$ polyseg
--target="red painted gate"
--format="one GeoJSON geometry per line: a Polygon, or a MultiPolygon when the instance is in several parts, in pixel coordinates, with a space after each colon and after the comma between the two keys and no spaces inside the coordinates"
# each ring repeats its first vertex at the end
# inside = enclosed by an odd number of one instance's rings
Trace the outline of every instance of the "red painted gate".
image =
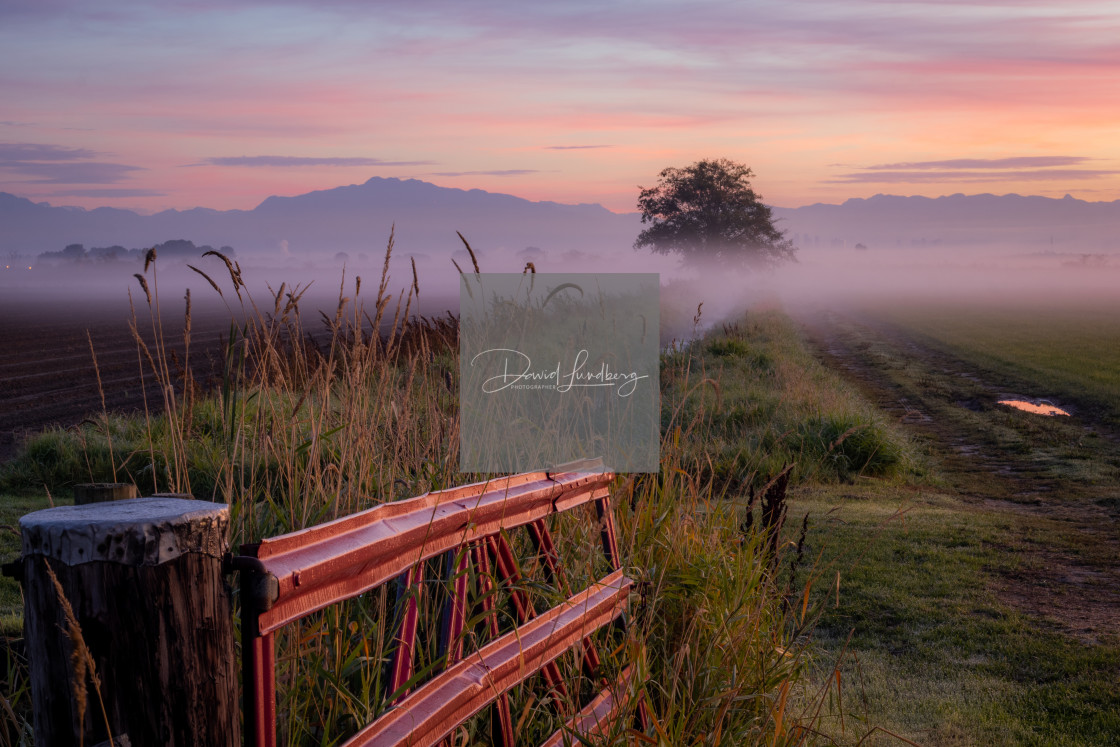
{"type": "MultiPolygon", "coordinates": [[[[404,608],[391,661],[389,692],[400,692],[392,708],[352,737],[345,745],[436,745],[447,739],[457,726],[490,704],[495,710],[495,744],[512,747],[514,736],[507,691],[540,671],[560,707],[569,698],[554,659],[581,642],[583,672],[607,686],[576,713],[567,714],[567,730],[589,735],[613,721],[629,696],[631,669],[626,667],[613,684],[599,678],[599,657],[588,635],[624,615],[633,583],[621,572],[608,486],[614,477],[594,461],[559,473],[527,473],[392,502],[332,522],[242,547],[243,555],[233,558],[233,568],[241,572],[242,632],[246,744],[267,747],[276,745],[275,632],[283,625],[397,578],[404,591],[404,608]],[[604,552],[613,572],[540,615],[523,589],[519,589],[520,571],[507,537],[510,530],[526,527],[549,582],[568,595],[566,580],[545,519],[553,514],[594,502],[604,552]],[[446,669],[409,692],[403,689],[412,677],[418,615],[416,599],[425,561],[445,553],[454,588],[444,612],[440,643],[446,655],[446,669]],[[462,634],[468,610],[468,566],[473,564],[492,641],[464,656],[462,634]],[[500,636],[492,591],[495,581],[507,585],[517,625],[513,631],[500,636]]],[[[563,745],[565,728],[546,741],[545,745],[563,745]]]]}

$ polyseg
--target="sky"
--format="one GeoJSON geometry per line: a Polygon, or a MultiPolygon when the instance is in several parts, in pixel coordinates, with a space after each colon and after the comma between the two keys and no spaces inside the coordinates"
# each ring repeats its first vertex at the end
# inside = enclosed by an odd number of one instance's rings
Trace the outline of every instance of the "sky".
{"type": "Polygon", "coordinates": [[[506,2],[333,0],[225,3],[206,1],[0,0],[0,190],[55,205],[112,206],[151,212],[171,208],[251,209],[269,195],[293,195],[383,177],[415,178],[450,187],[473,188],[565,203],[599,203],[616,212],[634,212],[639,187],[654,185],[661,169],[721,156],[748,164],[756,174],[752,183],[768,204],[791,207],[884,193],[935,196],[957,193],[1015,193],[1109,201],[1120,197],[1120,5],[1114,1],[801,0],[706,2],[506,2]]]}

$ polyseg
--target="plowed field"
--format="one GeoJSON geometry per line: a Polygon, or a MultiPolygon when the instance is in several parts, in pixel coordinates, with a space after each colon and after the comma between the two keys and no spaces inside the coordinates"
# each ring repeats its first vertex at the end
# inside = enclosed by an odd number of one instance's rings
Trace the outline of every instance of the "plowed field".
{"type": "MultiPolygon", "coordinates": [[[[0,460],[10,459],[24,436],[55,424],[67,426],[79,423],[92,412],[143,410],[145,391],[153,405],[160,400],[147,362],[141,369],[141,352],[130,328],[131,316],[127,302],[72,297],[49,301],[36,299],[32,294],[8,289],[0,296],[0,460]]],[[[192,312],[192,330],[188,361],[197,382],[206,382],[218,371],[222,337],[228,335],[230,317],[223,308],[200,309],[196,306],[192,312]]],[[[184,358],[183,310],[181,301],[174,312],[164,311],[164,344],[181,362],[184,358]]],[[[136,326],[149,345],[156,343],[146,306],[136,326]]]]}

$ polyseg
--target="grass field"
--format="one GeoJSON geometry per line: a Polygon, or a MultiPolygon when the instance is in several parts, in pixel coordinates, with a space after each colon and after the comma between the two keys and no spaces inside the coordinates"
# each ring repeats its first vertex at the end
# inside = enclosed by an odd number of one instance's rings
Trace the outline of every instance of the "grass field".
{"type": "MultiPolygon", "coordinates": [[[[1018,744],[1057,745],[1106,745],[1120,730],[1120,574],[1116,528],[1120,512],[1120,463],[1115,432],[1096,418],[1106,410],[1085,405],[1070,418],[1045,418],[996,405],[1002,391],[1040,397],[1061,381],[1073,397],[1096,361],[1085,351],[1107,345],[1117,325],[1089,310],[1083,329],[1076,309],[1041,314],[1051,325],[1007,309],[969,308],[890,309],[810,323],[818,353],[902,426],[922,452],[930,473],[905,485],[806,486],[795,495],[790,510],[828,518],[809,535],[810,543],[842,578],[839,595],[817,630],[824,650],[843,661],[844,697],[867,721],[923,745],[1018,744]],[[1084,357],[1073,359],[1047,351],[1076,334],[1084,357]]],[[[859,734],[836,711],[831,734],[859,734]]],[[[899,743],[880,731],[877,744],[899,743]]]]}
{"type": "MultiPolygon", "coordinates": [[[[1041,570],[1034,552],[1040,544],[1074,553],[1078,537],[1059,521],[1013,517],[964,505],[956,495],[930,490],[854,486],[846,490],[810,487],[793,495],[790,511],[826,520],[809,535],[809,547],[823,553],[825,565],[840,575],[838,603],[831,605],[816,632],[827,667],[839,660],[843,690],[823,728],[840,742],[854,742],[874,725],[923,745],[1019,744],[1104,745],[1120,728],[1120,640],[1101,629],[1074,634],[1067,626],[1009,602],[1004,593],[1025,575],[1041,570]]],[[[872,744],[898,744],[881,731],[872,744]]]]}

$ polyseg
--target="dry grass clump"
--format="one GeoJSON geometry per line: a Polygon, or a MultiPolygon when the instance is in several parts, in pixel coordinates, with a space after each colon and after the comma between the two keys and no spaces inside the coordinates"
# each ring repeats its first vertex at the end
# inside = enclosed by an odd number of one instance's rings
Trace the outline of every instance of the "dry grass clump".
{"type": "MultiPolygon", "coordinates": [[[[369,305],[362,301],[362,279],[341,284],[333,313],[318,310],[316,319],[301,306],[306,286],[268,288],[266,300],[258,302],[244,280],[238,263],[216,252],[209,252],[224,266],[232,293],[203,270],[193,267],[230,307],[231,322],[224,350],[224,371],[219,389],[202,399],[186,365],[172,366],[162,331],[155,262],[151,262],[151,301],[145,325],[136,314],[133,329],[138,349],[162,402],[162,416],[147,417],[150,464],[156,488],[230,503],[236,540],[246,541],[295,529],[365,508],[372,503],[451,484],[455,463],[450,445],[458,442],[458,417],[455,401],[457,320],[452,317],[429,319],[413,314],[419,288],[417,278],[399,297],[390,295],[388,269],[394,243],[391,236],[379,285],[369,305]]],[[[189,352],[190,298],[188,294],[184,338],[189,352]]]]}
{"type": "MultiPolygon", "coordinates": [[[[77,723],[84,726],[88,701],[87,681],[92,683],[107,728],[109,723],[102,696],[100,679],[97,674],[95,661],[86,644],[77,618],[58,578],[48,562],[44,561],[47,573],[53,585],[66,625],[65,631],[72,648],[71,658],[72,678],[70,683],[77,711],[77,723]]],[[[78,735],[80,745],[84,745],[85,729],[81,728],[78,735]]],[[[113,739],[110,733],[108,741],[112,747],[113,739]]]]}

